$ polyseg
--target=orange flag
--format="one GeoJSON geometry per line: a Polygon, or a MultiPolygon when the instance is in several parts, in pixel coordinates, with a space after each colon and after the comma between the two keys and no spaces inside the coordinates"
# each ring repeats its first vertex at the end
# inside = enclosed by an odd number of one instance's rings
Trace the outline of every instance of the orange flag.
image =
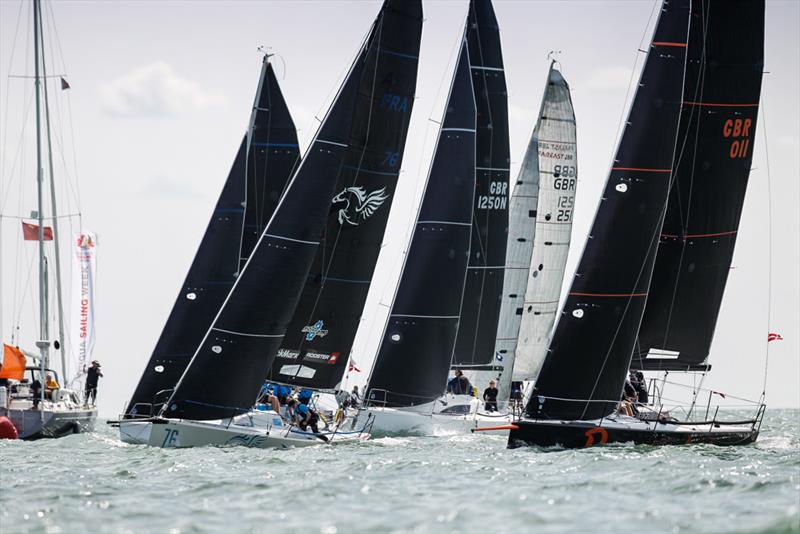
{"type": "Polygon", "coordinates": [[[0,378],[11,379],[21,381],[24,377],[24,373],[26,366],[26,359],[22,352],[17,348],[3,343],[3,358],[2,367],[0,370],[0,378]]]}

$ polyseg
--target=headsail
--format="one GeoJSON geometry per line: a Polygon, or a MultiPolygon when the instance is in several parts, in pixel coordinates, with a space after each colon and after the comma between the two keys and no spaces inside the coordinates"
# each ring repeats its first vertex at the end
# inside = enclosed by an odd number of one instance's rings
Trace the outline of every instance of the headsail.
{"type": "Polygon", "coordinates": [[[473,209],[473,225],[470,258],[453,364],[461,368],[479,368],[492,363],[495,357],[495,339],[500,310],[504,276],[508,228],[509,164],[510,166],[507,94],[498,23],[490,0],[470,0],[466,32],[474,92],[477,110],[476,151],[476,188],[473,209]]]}
{"type": "Polygon", "coordinates": [[[689,0],[673,0],[664,2],[622,137],[578,267],[527,410],[533,418],[592,419],[604,416],[615,410],[620,396],[643,312],[668,195],[680,113],[689,17],[689,0]]]}
{"type": "Polygon", "coordinates": [[[570,242],[577,178],[576,132],[574,112],[568,85],[553,61],[548,72],[546,87],[537,121],[511,198],[509,235],[503,298],[496,350],[496,357],[505,369],[498,384],[502,397],[509,392],[513,369],[513,380],[529,380],[535,378],[544,359],[555,318],[570,242]]]}
{"type": "MultiPolygon", "coordinates": [[[[413,86],[417,74],[414,67],[411,79],[386,74],[384,62],[405,53],[403,48],[395,46],[406,35],[420,35],[421,7],[419,1],[386,0],[340,90],[301,164],[233,287],[165,407],[164,415],[199,420],[224,418],[250,409],[286,332],[319,247],[324,246],[325,230],[330,218],[331,200],[336,195],[339,176],[363,154],[365,161],[373,162],[374,153],[364,151],[365,126],[385,102],[384,97],[391,88],[413,86]]],[[[402,134],[394,131],[394,139],[402,134]]]]}
{"type": "Polygon", "coordinates": [[[688,370],[705,369],[732,259],[753,155],[764,58],[764,29],[765,5],[763,0],[702,0],[693,3],[678,152],[675,158],[673,183],[633,366],[642,369],[688,370]]]}
{"type": "Polygon", "coordinates": [[[369,75],[364,77],[359,88],[360,105],[356,111],[347,154],[340,169],[323,236],[297,306],[269,375],[271,380],[318,389],[333,389],[342,379],[359,324],[381,246],[401,167],[414,98],[422,24],[422,9],[419,1],[387,2],[371,55],[369,75]]]}
{"type": "Polygon", "coordinates": [[[430,402],[442,394],[446,382],[459,321],[459,314],[470,247],[473,202],[475,191],[475,133],[476,111],[467,45],[463,40],[422,201],[391,310],[369,383],[369,398],[380,405],[408,406],[430,402]]]}
{"type": "Polygon", "coordinates": [[[169,391],[179,379],[235,281],[241,265],[247,260],[258,237],[271,216],[299,158],[299,150],[295,128],[271,65],[265,56],[248,131],[242,142],[197,252],[160,337],[127,408],[126,415],[150,414],[151,404],[163,403],[168,397],[169,391]]]}

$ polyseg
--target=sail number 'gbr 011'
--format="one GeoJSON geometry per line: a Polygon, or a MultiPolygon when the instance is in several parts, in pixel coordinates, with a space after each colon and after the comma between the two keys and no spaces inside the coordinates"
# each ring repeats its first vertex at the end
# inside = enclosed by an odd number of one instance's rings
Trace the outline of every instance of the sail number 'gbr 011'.
{"type": "Polygon", "coordinates": [[[477,209],[492,209],[501,210],[506,209],[507,205],[508,191],[508,183],[505,182],[494,181],[490,183],[489,195],[480,195],[477,199],[477,209]]]}

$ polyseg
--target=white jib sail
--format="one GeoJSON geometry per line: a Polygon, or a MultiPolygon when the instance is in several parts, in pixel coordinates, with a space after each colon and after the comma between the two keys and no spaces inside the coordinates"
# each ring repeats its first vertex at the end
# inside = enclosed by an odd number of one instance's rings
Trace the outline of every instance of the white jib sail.
{"type": "Polygon", "coordinates": [[[557,311],[571,237],[577,180],[576,124],[569,87],[559,71],[551,66],[546,93],[539,122],[534,134],[538,145],[539,193],[533,254],[529,269],[513,370],[513,381],[535,380],[546,355],[557,311]]]}
{"type": "Polygon", "coordinates": [[[97,237],[93,232],[84,231],[74,237],[73,246],[73,283],[70,328],[71,327],[70,343],[72,368],[70,374],[73,382],[85,372],[86,367],[91,361],[91,357],[95,342],[95,305],[96,255],[97,237]]]}

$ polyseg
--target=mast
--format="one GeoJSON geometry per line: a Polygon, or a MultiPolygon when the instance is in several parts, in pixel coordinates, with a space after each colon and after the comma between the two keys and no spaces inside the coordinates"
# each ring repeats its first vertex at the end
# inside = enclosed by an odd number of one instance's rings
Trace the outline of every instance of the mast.
{"type": "MultiPolygon", "coordinates": [[[[60,345],[57,349],[60,353],[61,365],[61,379],[63,384],[67,381],[66,350],[64,329],[61,266],[59,244],[58,217],[55,184],[50,122],[46,64],[44,56],[44,41],[42,33],[40,33],[43,81],[44,106],[47,141],[48,161],[49,167],[53,238],[53,242],[55,259],[56,289],[58,316],[59,341],[60,345]]],[[[41,9],[39,9],[39,25],[43,28],[41,9]]]]}
{"type": "MultiPolygon", "coordinates": [[[[45,370],[48,365],[49,331],[47,308],[46,279],[46,260],[44,248],[43,181],[41,129],[41,114],[39,50],[39,34],[41,30],[40,21],[40,0],[34,0],[33,4],[34,10],[34,53],[35,75],[36,123],[36,142],[37,164],[36,170],[37,182],[37,212],[38,228],[39,262],[38,282],[39,290],[40,335],[36,344],[40,351],[40,361],[41,373],[40,380],[43,382],[45,370]]],[[[44,383],[41,385],[41,400],[44,401],[44,383]]]]}

